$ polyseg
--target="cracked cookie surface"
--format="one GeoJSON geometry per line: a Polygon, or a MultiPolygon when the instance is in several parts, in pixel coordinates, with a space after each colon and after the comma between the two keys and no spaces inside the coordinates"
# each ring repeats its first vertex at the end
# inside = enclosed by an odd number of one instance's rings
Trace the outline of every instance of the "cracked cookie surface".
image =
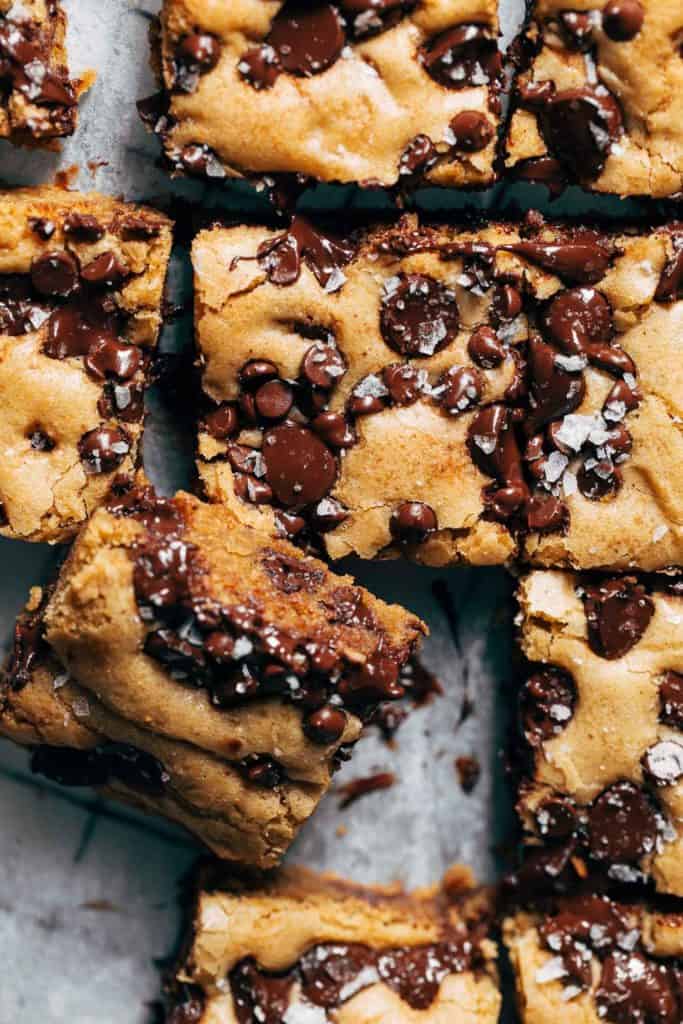
{"type": "Polygon", "coordinates": [[[171,245],[171,223],[165,216],[148,208],[123,203],[95,194],[72,193],[54,187],[0,192],[0,395],[3,411],[0,421],[0,535],[26,540],[56,542],[70,538],[107,491],[115,473],[131,471],[137,465],[144,414],[144,393],[161,324],[163,291],[171,245]]]}

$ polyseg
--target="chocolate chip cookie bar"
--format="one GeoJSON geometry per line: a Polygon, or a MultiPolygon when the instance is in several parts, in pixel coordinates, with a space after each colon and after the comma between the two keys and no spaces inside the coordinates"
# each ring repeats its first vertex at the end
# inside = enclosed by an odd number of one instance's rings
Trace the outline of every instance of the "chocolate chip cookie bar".
{"type": "Polygon", "coordinates": [[[643,899],[627,902],[594,888],[589,880],[581,891],[558,900],[539,911],[520,912],[506,921],[505,937],[514,968],[521,1024],[548,1024],[552,1019],[566,1024],[678,1024],[683,1018],[683,916],[680,905],[666,910],[643,899]]]}
{"type": "Polygon", "coordinates": [[[6,138],[14,144],[55,148],[56,140],[76,131],[78,97],[90,87],[95,76],[90,71],[80,79],[69,78],[65,45],[66,17],[59,0],[0,0],[0,139],[6,138]]]}
{"type": "Polygon", "coordinates": [[[544,880],[556,882],[584,872],[586,863],[602,870],[614,882],[638,882],[649,878],[660,892],[683,896],[683,587],[680,576],[593,576],[537,571],[522,579],[519,590],[522,647],[531,667],[520,697],[520,722],[526,745],[526,775],[521,784],[518,809],[530,844],[540,844],[522,869],[539,887],[544,880]]]}
{"type": "Polygon", "coordinates": [[[362,887],[329,875],[318,876],[300,867],[288,867],[265,881],[249,885],[230,877],[224,870],[209,869],[199,881],[191,934],[173,983],[174,1005],[170,1020],[197,1024],[268,1021],[352,1024],[374,1024],[379,1021],[406,1024],[424,1020],[425,1024],[496,1024],[501,1006],[495,967],[495,946],[487,937],[489,921],[485,896],[472,890],[467,871],[453,867],[440,886],[408,894],[396,888],[362,887]]]}
{"type": "Polygon", "coordinates": [[[397,606],[388,606],[290,545],[239,523],[227,508],[210,506],[188,495],[162,499],[146,484],[120,480],[80,534],[52,593],[33,605],[17,627],[14,653],[7,674],[0,731],[35,749],[33,769],[66,784],[102,786],[130,802],[180,822],[223,858],[268,868],[280,858],[329,785],[331,774],[360,734],[363,723],[379,703],[403,696],[401,670],[425,630],[420,621],[397,606]]]}
{"type": "Polygon", "coordinates": [[[208,497],[225,501],[249,522],[273,520],[290,536],[321,536],[332,558],[354,552],[367,558],[401,551],[429,564],[501,564],[518,554],[540,565],[658,569],[683,561],[683,484],[679,486],[683,441],[677,347],[683,320],[683,235],[674,225],[643,234],[604,235],[590,229],[546,224],[533,216],[523,227],[497,223],[474,231],[425,227],[409,216],[394,226],[338,239],[297,215],[284,233],[249,227],[203,231],[195,241],[196,327],[206,404],[199,434],[199,472],[208,497]]]}
{"type": "Polygon", "coordinates": [[[285,174],[320,180],[388,186],[421,182],[446,186],[485,186],[493,181],[500,108],[501,58],[497,45],[498,21],[496,0],[436,0],[426,5],[410,0],[312,0],[244,0],[208,5],[201,0],[164,0],[153,60],[163,91],[139,105],[144,120],[160,137],[171,172],[214,179],[285,174]]]}
{"type": "Polygon", "coordinates": [[[163,292],[171,244],[171,222],[155,210],[115,201],[97,194],[86,195],[45,187],[0,193],[0,507],[0,535],[24,540],[57,542],[69,538],[105,494],[115,473],[131,471],[137,462],[143,417],[143,396],[160,327],[163,292]]]}
{"type": "Polygon", "coordinates": [[[569,184],[579,184],[594,191],[634,196],[675,197],[683,193],[683,6],[675,0],[533,0],[528,27],[517,45],[519,71],[513,96],[513,111],[508,132],[506,164],[519,179],[545,183],[554,192],[569,184]]]}

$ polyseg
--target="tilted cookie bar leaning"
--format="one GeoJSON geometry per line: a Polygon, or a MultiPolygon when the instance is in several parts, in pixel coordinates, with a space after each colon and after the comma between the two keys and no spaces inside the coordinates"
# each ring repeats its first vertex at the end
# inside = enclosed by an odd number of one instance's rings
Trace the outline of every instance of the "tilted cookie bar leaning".
{"type": "Polygon", "coordinates": [[[253,227],[213,228],[195,239],[196,331],[206,406],[199,431],[198,468],[208,497],[225,501],[247,521],[273,521],[290,536],[318,536],[334,558],[355,552],[366,558],[402,552],[429,564],[500,564],[517,555],[539,565],[660,569],[683,561],[682,386],[678,344],[683,324],[683,234],[678,226],[609,234],[579,226],[547,224],[533,214],[523,225],[493,224],[476,229],[422,225],[409,216],[396,225],[336,238],[297,215],[285,232],[253,227]]]}
{"type": "Polygon", "coordinates": [[[438,887],[407,893],[396,887],[365,887],[328,875],[320,876],[300,867],[288,867],[261,881],[244,882],[210,865],[199,877],[191,927],[184,954],[172,982],[173,1020],[212,1024],[233,1024],[237,1021],[305,1021],[314,1024],[374,1024],[380,1020],[400,1024],[496,1024],[501,1004],[497,983],[495,944],[487,937],[491,922],[486,894],[473,890],[468,871],[452,868],[438,887]]]}
{"type": "Polygon", "coordinates": [[[100,785],[118,797],[180,822],[222,858],[265,867],[276,863],[329,786],[332,773],[360,735],[363,722],[379,703],[403,696],[400,672],[425,630],[421,622],[398,606],[389,606],[289,545],[239,523],[228,509],[207,505],[186,494],[164,500],[142,482],[131,489],[123,481],[82,530],[53,589],[19,621],[3,693],[0,732],[34,749],[33,769],[67,785],[100,785]]]}
{"type": "Polygon", "coordinates": [[[427,5],[410,0],[341,0],[337,4],[316,0],[236,0],[208,5],[201,0],[164,0],[152,59],[163,89],[160,95],[140,104],[142,116],[160,137],[171,171],[213,179],[284,174],[322,180],[386,186],[424,182],[448,186],[484,186],[493,182],[499,121],[502,59],[497,47],[498,17],[496,0],[432,0],[427,5]]]}
{"type": "Polygon", "coordinates": [[[63,541],[71,536],[105,494],[115,473],[131,471],[137,465],[143,424],[145,389],[162,320],[163,291],[171,246],[171,221],[154,210],[101,196],[45,187],[0,192],[0,497],[0,535],[32,541],[63,541]]]}

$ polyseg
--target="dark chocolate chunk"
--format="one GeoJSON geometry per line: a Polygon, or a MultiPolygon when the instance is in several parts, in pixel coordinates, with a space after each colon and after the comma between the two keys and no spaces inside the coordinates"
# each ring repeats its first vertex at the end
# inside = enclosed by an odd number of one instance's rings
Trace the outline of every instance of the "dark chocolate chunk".
{"type": "Polygon", "coordinates": [[[488,146],[495,134],[494,127],[486,116],[480,112],[472,110],[473,111],[462,111],[451,120],[449,126],[452,139],[447,139],[455,150],[468,153],[479,152],[488,146]]]}
{"type": "Polygon", "coordinates": [[[79,268],[75,257],[66,251],[56,251],[46,253],[34,259],[31,268],[31,279],[36,291],[45,296],[65,298],[71,295],[78,288],[79,268]]]}
{"type": "Polygon", "coordinates": [[[583,181],[596,179],[602,171],[612,145],[623,131],[622,115],[616,99],[603,85],[567,89],[555,94],[540,112],[539,121],[543,136],[552,154],[558,158],[576,180],[583,181]]]}
{"type": "Polygon", "coordinates": [[[477,24],[466,24],[447,30],[429,41],[421,49],[420,58],[428,74],[443,86],[450,88],[459,89],[488,84],[497,79],[500,74],[502,65],[501,57],[495,40],[487,27],[477,24]]]}
{"type": "Polygon", "coordinates": [[[84,434],[78,442],[78,451],[86,473],[93,474],[109,473],[119,467],[131,450],[131,443],[126,433],[120,428],[103,425],[84,434]]]}
{"type": "Polygon", "coordinates": [[[262,45],[247,52],[240,61],[240,70],[245,78],[258,89],[272,85],[281,71],[304,77],[320,74],[336,62],[345,44],[344,24],[336,8],[330,3],[319,3],[313,6],[303,0],[289,0],[274,18],[270,31],[262,45]]]}
{"type": "Polygon", "coordinates": [[[576,688],[572,677],[561,668],[553,666],[538,670],[526,681],[520,695],[520,713],[524,735],[531,746],[539,746],[547,740],[558,734],[567,726],[573,715],[577,699],[576,688]]]}
{"type": "Polygon", "coordinates": [[[639,0],[611,0],[604,8],[602,16],[603,29],[610,39],[619,42],[631,41],[641,30],[645,17],[643,7],[639,0]]]}
{"type": "Polygon", "coordinates": [[[599,795],[587,812],[590,854],[597,860],[617,864],[635,865],[643,857],[654,852],[660,828],[657,813],[647,794],[632,782],[622,781],[613,784],[599,795]]]}
{"type": "Polygon", "coordinates": [[[327,494],[333,485],[337,474],[337,464],[332,452],[311,430],[291,423],[286,423],[266,432],[263,441],[263,455],[267,479],[277,499],[285,505],[297,507],[319,501],[327,494]]]}
{"type": "Polygon", "coordinates": [[[382,298],[381,317],[381,329],[383,337],[389,346],[403,355],[413,357],[429,357],[442,349],[452,341],[458,331],[459,319],[455,295],[447,286],[433,278],[422,274],[401,274],[386,281],[382,298]]]}
{"type": "Polygon", "coordinates": [[[619,659],[639,642],[649,625],[654,612],[654,605],[643,584],[631,576],[622,576],[587,586],[582,590],[587,627],[589,645],[596,654],[607,659],[619,659]]]}

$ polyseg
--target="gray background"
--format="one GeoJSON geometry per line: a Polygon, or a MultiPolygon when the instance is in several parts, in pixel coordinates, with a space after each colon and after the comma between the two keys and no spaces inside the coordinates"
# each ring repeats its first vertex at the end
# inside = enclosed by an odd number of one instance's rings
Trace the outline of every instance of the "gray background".
{"type": "MultiPolygon", "coordinates": [[[[97,799],[85,790],[61,790],[30,774],[25,753],[4,742],[0,746],[0,942],[4,964],[0,996],[0,1024],[146,1024],[159,987],[158,960],[171,954],[178,935],[177,884],[197,856],[197,848],[180,830],[97,799]]],[[[373,729],[359,744],[353,759],[338,776],[339,782],[380,770],[394,770],[399,780],[391,790],[369,795],[343,812],[333,791],[292,849],[290,858],[370,882],[400,879],[409,885],[430,883],[454,860],[471,865],[482,879],[491,880],[501,868],[494,851],[509,833],[509,799],[503,779],[502,755],[512,682],[512,580],[501,570],[435,572],[404,564],[365,565],[354,562],[345,567],[383,597],[403,603],[426,619],[433,633],[425,646],[425,662],[437,673],[445,695],[415,712],[399,732],[395,749],[390,750],[373,729]],[[463,794],[453,765],[458,755],[476,755],[482,774],[471,796],[463,794]],[[446,580],[456,613],[456,629],[451,628],[431,589],[435,579],[446,580]],[[474,700],[474,715],[457,727],[465,689],[474,700]]],[[[58,168],[80,167],[74,185],[137,199],[178,195],[238,211],[258,209],[260,201],[241,185],[216,194],[196,183],[170,182],[155,165],[157,147],[138,123],[133,102],[154,90],[147,59],[147,28],[156,3],[134,5],[126,0],[65,0],[70,19],[69,42],[73,69],[96,68],[99,80],[83,103],[79,131],[59,156],[16,151],[0,141],[0,182],[11,185],[50,182],[58,168]],[[108,161],[92,172],[87,161],[108,161]]],[[[188,480],[190,447],[187,436],[158,396],[152,396],[145,452],[147,470],[158,485],[168,493],[188,480]]],[[[0,644],[7,645],[14,617],[32,584],[44,577],[56,557],[48,548],[0,540],[0,644]]],[[[420,199],[430,210],[470,208],[512,212],[516,204],[548,206],[544,190],[502,186],[468,197],[426,191],[420,199]]],[[[550,209],[557,213],[579,208],[622,214],[635,207],[596,198],[577,208],[577,193],[571,191],[550,209]]],[[[186,253],[175,255],[169,296],[175,303],[189,297],[186,253]]],[[[165,330],[162,345],[171,350],[192,340],[187,317],[165,330]]],[[[312,201],[327,208],[353,198],[349,189],[317,189],[312,201]]],[[[503,0],[505,40],[520,23],[522,0],[503,0]]]]}

